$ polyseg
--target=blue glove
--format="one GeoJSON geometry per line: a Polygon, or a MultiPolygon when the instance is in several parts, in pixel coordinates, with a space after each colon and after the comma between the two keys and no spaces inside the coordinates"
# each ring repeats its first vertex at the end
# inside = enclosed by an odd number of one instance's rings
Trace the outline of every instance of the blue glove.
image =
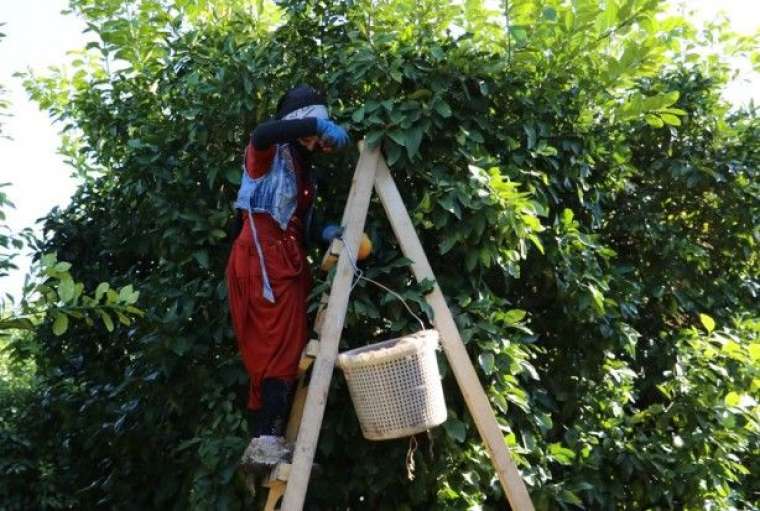
{"type": "Polygon", "coordinates": [[[323,229],[321,235],[324,242],[330,243],[333,239],[337,238],[342,235],[343,231],[343,227],[335,224],[327,224],[323,229]]]}
{"type": "Polygon", "coordinates": [[[317,118],[317,134],[324,138],[329,143],[336,148],[340,149],[347,145],[350,139],[345,129],[333,122],[327,119],[317,118]]]}

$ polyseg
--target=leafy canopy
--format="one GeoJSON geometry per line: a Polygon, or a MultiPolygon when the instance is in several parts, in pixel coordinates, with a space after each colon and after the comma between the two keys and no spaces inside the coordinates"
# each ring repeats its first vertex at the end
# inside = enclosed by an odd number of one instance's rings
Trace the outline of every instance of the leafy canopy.
{"type": "MultiPolygon", "coordinates": [[[[318,1],[166,0],[72,0],[71,5],[99,38],[67,67],[27,78],[28,91],[66,130],[63,150],[85,181],[68,209],[47,216],[50,240],[43,248],[74,262],[73,275],[89,287],[106,280],[138,289],[146,318],[135,326],[115,325],[114,336],[73,326],[60,338],[40,330],[36,362],[48,400],[32,408],[40,425],[57,418],[56,438],[41,434],[31,449],[50,477],[23,474],[25,506],[38,507],[35,492],[46,480],[76,491],[67,507],[240,509],[251,500],[234,471],[249,434],[244,410],[246,382],[227,317],[223,274],[228,248],[225,232],[240,173],[241,150],[252,127],[272,114],[277,97],[295,83],[307,82],[326,89],[334,116],[357,138],[382,146],[504,431],[538,509],[754,509],[759,489],[758,392],[758,121],[754,108],[730,112],[719,96],[730,75],[729,54],[757,56],[755,40],[734,36],[718,21],[700,32],[655,0],[512,0],[500,3],[391,0],[318,1]]],[[[332,509],[497,509],[505,501],[451,375],[441,360],[450,419],[430,435],[416,455],[417,478],[405,480],[405,442],[373,444],[362,439],[341,377],[334,380],[317,456],[324,471],[310,483],[309,505],[332,509]]],[[[353,293],[344,339],[346,349],[414,328],[399,303],[359,284],[353,293]]],[[[378,205],[372,204],[368,229],[376,251],[364,270],[422,306],[425,289],[415,285],[378,205]]],[[[340,216],[357,152],[320,161],[320,209],[330,219],[340,216]]],[[[329,285],[329,276],[317,274],[315,297],[329,285]]]]}

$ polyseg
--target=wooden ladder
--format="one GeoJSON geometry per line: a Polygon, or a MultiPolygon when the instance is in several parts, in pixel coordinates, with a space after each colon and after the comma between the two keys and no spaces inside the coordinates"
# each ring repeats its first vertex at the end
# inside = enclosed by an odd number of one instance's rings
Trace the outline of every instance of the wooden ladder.
{"type": "Polygon", "coordinates": [[[341,251],[341,241],[334,240],[325,257],[338,256],[337,266],[329,295],[323,295],[318,310],[314,329],[320,339],[309,341],[302,356],[295,396],[286,431],[286,440],[295,443],[292,462],[276,465],[264,485],[269,491],[264,511],[301,511],[303,507],[338,350],[354,274],[352,257],[356,255],[364,227],[373,188],[377,192],[404,256],[412,261],[412,271],[418,281],[428,280],[434,283],[433,290],[425,297],[434,312],[433,324],[440,334],[441,345],[512,509],[516,511],[533,511],[533,506],[524,483],[509,453],[501,430],[464,346],[450,310],[438,285],[427,257],[387,165],[379,149],[368,149],[360,142],[360,154],[341,224],[344,228],[343,239],[351,251],[341,251]],[[307,386],[304,373],[312,365],[313,369],[307,386]],[[280,508],[276,507],[282,497],[280,508]]]}
{"type": "MultiPolygon", "coordinates": [[[[306,345],[299,364],[295,393],[285,434],[286,441],[292,444],[296,442],[303,414],[304,405],[307,395],[306,373],[319,352],[319,341],[313,338],[306,345]]],[[[292,465],[288,463],[280,463],[273,468],[263,486],[269,489],[264,511],[275,511],[278,503],[284,493],[292,465]]]]}

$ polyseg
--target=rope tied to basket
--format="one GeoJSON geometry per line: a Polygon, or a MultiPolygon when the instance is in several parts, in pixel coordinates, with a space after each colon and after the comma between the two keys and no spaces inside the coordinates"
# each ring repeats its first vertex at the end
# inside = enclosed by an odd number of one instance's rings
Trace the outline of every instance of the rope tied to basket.
{"type": "Polygon", "coordinates": [[[406,462],[407,476],[409,481],[413,481],[415,476],[414,474],[415,466],[414,455],[416,451],[418,446],[416,436],[412,435],[410,438],[409,445],[406,455],[406,462]]]}
{"type": "Polygon", "coordinates": [[[351,286],[351,292],[353,290],[360,280],[364,280],[381,288],[390,293],[401,301],[401,302],[407,310],[419,323],[422,331],[426,329],[424,322],[417,314],[415,314],[405,299],[400,294],[388,287],[364,275],[364,272],[357,266],[355,256],[341,234],[341,236],[336,237],[341,241],[349,256],[349,260],[352,266],[355,278],[351,286]]]}
{"type": "Polygon", "coordinates": [[[338,355],[337,365],[343,370],[364,437],[370,440],[386,440],[411,436],[405,456],[405,467],[409,480],[415,480],[415,454],[418,448],[418,440],[414,435],[428,431],[446,421],[447,413],[435,352],[439,345],[439,334],[436,330],[426,328],[425,323],[412,309],[406,299],[393,289],[366,276],[357,266],[351,249],[341,236],[337,236],[345,249],[353,270],[351,290],[363,279],[386,291],[399,300],[420,325],[420,331],[411,334],[349,350],[338,355]]]}

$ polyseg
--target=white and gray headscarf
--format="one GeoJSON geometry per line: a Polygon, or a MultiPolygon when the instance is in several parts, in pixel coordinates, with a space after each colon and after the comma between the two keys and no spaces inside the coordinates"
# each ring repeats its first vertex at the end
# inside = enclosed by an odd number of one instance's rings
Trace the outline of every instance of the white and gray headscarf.
{"type": "Polygon", "coordinates": [[[277,107],[277,117],[284,120],[299,119],[310,117],[326,119],[330,117],[326,106],[326,99],[324,95],[308,85],[300,85],[287,92],[279,101],[277,107]]]}

